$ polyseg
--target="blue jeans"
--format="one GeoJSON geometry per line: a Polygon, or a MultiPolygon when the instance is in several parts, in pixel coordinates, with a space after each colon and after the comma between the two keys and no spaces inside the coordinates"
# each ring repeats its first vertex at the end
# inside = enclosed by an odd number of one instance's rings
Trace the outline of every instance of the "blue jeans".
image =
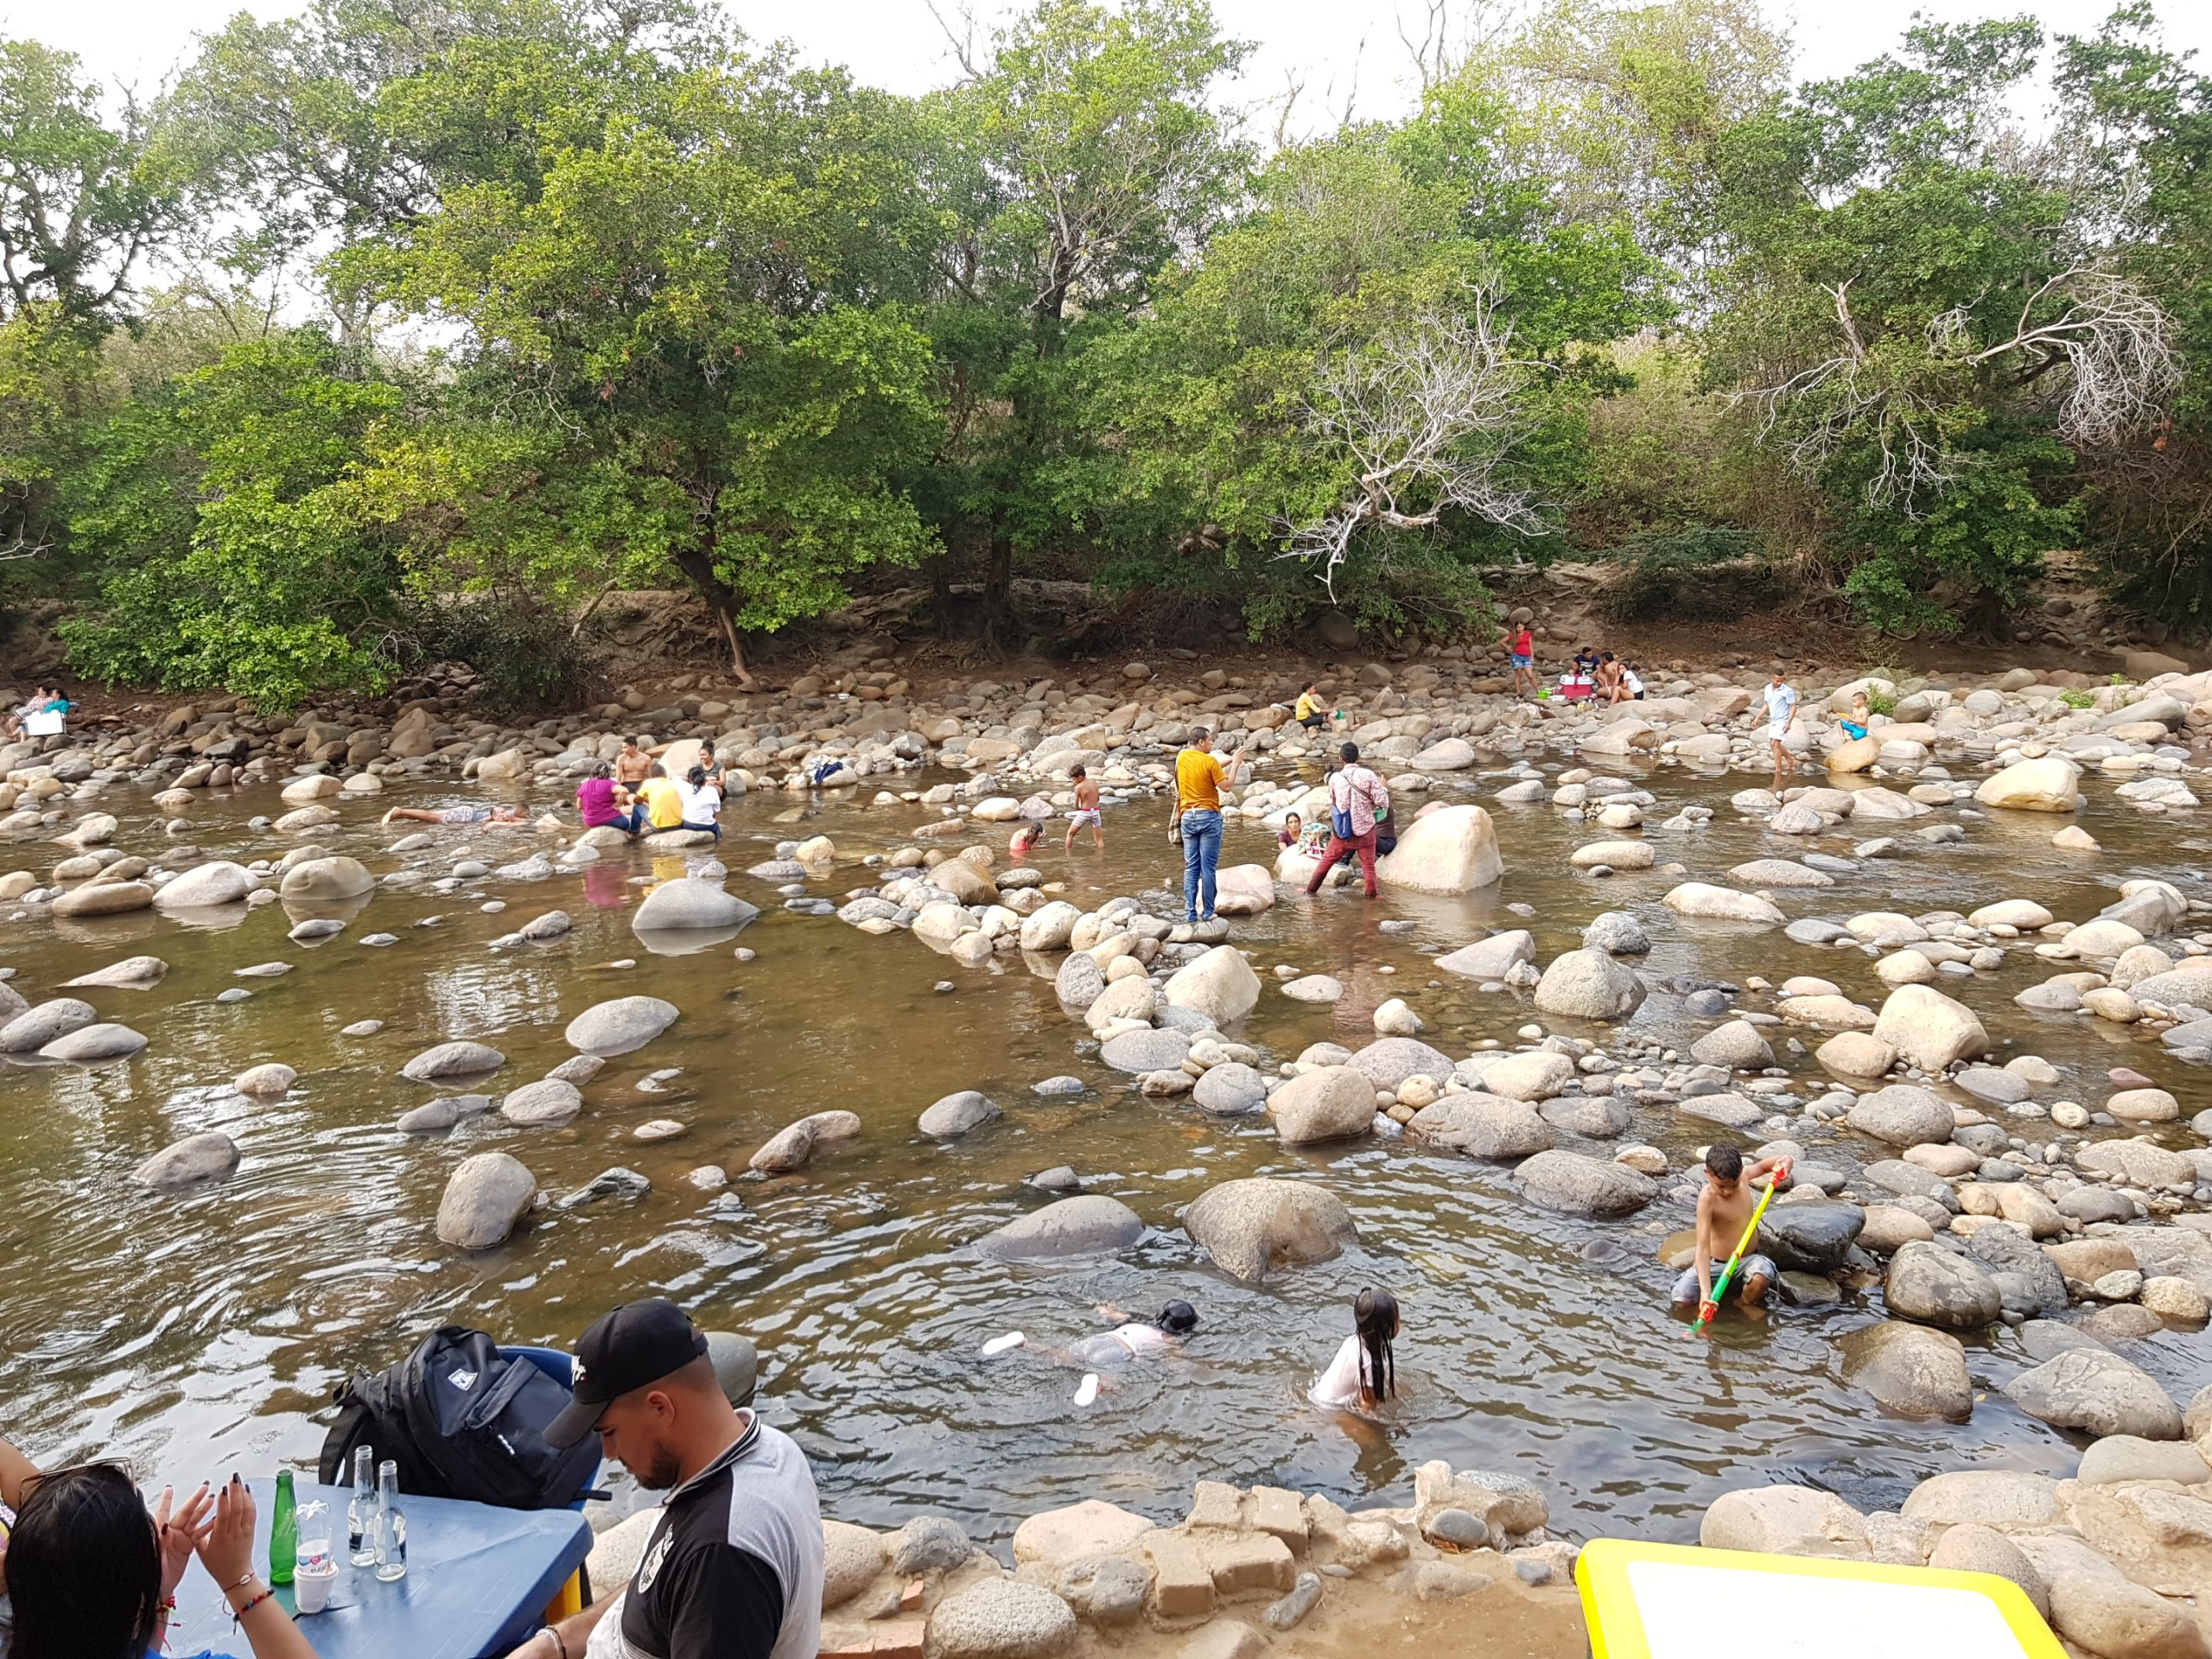
{"type": "Polygon", "coordinates": [[[1187,920],[1211,919],[1215,913],[1216,877],[1224,829],[1221,814],[1217,810],[1196,809],[1185,811],[1181,817],[1185,869],[1184,892],[1187,920]]]}

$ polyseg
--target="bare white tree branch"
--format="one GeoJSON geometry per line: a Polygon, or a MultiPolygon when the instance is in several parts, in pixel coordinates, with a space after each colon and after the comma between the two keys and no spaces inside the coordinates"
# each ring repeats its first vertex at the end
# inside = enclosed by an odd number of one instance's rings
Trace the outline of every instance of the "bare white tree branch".
{"type": "Polygon", "coordinates": [[[1283,555],[1319,564],[1319,577],[1329,586],[1362,530],[1418,530],[1433,527],[1454,510],[1525,534],[1541,528],[1535,499],[1505,475],[1504,466],[1529,424],[1522,403],[1531,378],[1543,365],[1511,357],[1511,329],[1497,318],[1493,297],[1478,288],[1463,315],[1427,310],[1405,328],[1344,351],[1325,365],[1305,415],[1308,431],[1343,447],[1357,474],[1338,505],[1313,524],[1282,523],[1289,544],[1283,555]]]}
{"type": "Polygon", "coordinates": [[[1872,444],[1877,463],[1863,493],[1866,504],[1918,515],[1924,495],[1941,493],[1958,478],[1962,463],[1950,449],[1942,429],[1942,410],[1961,400],[1953,373],[2004,364],[2031,404],[2056,404],[2059,435],[2080,448],[2103,447],[2161,421],[2183,378],[2173,321],[2146,291],[2126,277],[2085,265],[2051,276],[2029,296],[2009,337],[1982,346],[1973,338],[1971,305],[1958,306],[1929,318],[1922,332],[1924,352],[1882,351],[1869,345],[1851,311],[1848,281],[1827,289],[1834,302],[1842,349],[1777,383],[1740,395],[1763,408],[1762,442],[1785,430],[1784,454],[1800,474],[1815,475],[1847,442],[1872,444]]]}

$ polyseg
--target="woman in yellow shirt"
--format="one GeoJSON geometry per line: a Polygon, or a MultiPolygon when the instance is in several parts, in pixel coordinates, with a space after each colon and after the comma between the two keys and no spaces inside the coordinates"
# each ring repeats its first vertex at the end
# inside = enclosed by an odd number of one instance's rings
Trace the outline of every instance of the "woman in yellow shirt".
{"type": "Polygon", "coordinates": [[[1296,700],[1294,713],[1296,722],[1311,730],[1324,730],[1328,726],[1328,715],[1324,711],[1316,684],[1309,683],[1296,700]]]}

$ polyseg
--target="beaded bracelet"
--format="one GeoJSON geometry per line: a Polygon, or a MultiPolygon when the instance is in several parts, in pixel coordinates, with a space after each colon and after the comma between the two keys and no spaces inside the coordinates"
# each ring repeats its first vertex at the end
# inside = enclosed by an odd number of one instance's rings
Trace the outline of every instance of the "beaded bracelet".
{"type": "Polygon", "coordinates": [[[245,1603],[234,1610],[232,1626],[236,1629],[245,1615],[264,1602],[270,1600],[275,1593],[273,1590],[265,1588],[257,1594],[252,1597],[245,1603]]]}

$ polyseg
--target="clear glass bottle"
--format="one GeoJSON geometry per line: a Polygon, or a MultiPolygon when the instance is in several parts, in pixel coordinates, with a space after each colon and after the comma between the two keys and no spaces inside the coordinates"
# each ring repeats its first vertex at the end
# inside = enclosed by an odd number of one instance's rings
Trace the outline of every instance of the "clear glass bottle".
{"type": "Polygon", "coordinates": [[[349,1557],[352,1565],[358,1567],[373,1565],[377,1558],[375,1470],[373,1449],[368,1446],[357,1446],[353,1462],[353,1492],[348,1512],[349,1557]]]}
{"type": "Polygon", "coordinates": [[[397,1503],[398,1492],[396,1460],[386,1459],[378,1465],[376,1529],[375,1575],[379,1581],[391,1582],[403,1579],[406,1573],[406,1527],[404,1516],[397,1503]]]}

